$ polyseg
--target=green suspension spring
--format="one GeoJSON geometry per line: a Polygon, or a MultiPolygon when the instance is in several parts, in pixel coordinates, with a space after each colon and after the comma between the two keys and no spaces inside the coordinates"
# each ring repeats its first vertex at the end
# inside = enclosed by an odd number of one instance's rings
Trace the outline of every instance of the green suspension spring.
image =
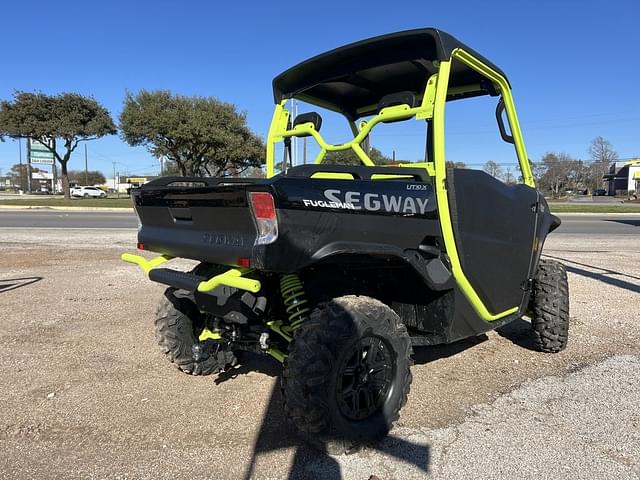
{"type": "Polygon", "coordinates": [[[302,325],[306,319],[310,310],[307,305],[307,301],[302,283],[298,276],[294,274],[288,274],[282,276],[280,280],[280,288],[289,321],[289,328],[293,331],[302,325]]]}

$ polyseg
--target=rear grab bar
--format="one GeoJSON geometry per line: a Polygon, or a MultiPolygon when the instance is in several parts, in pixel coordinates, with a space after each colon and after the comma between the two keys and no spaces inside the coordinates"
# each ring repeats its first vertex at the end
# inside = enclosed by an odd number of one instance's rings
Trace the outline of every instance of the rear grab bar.
{"type": "Polygon", "coordinates": [[[141,256],[127,253],[123,253],[120,258],[125,262],[137,265],[151,280],[179,288],[183,288],[204,293],[209,292],[222,285],[248,291],[256,294],[261,288],[261,283],[259,280],[243,277],[244,272],[239,269],[232,268],[225,272],[214,276],[208,279],[192,274],[164,268],[154,270],[160,265],[174,258],[166,255],[161,255],[148,260],[141,256]]]}

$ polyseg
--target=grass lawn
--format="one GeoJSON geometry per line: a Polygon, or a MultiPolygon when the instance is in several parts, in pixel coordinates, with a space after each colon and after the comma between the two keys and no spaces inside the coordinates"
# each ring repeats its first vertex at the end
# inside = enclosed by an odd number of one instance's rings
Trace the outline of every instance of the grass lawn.
{"type": "Polygon", "coordinates": [[[640,205],[634,203],[632,206],[626,205],[589,205],[581,204],[559,203],[548,203],[552,213],[632,213],[640,213],[640,205]]]}
{"type": "Polygon", "coordinates": [[[25,207],[30,206],[45,207],[49,206],[54,207],[97,207],[120,208],[132,208],[131,198],[126,197],[121,198],[116,198],[96,199],[98,198],[64,200],[64,198],[46,198],[40,199],[36,198],[22,199],[7,199],[0,200],[0,205],[22,206],[25,207]]]}
{"type": "MultiPolygon", "coordinates": [[[[132,208],[131,198],[84,199],[76,199],[66,200],[63,198],[53,198],[49,197],[41,199],[37,198],[21,199],[6,199],[0,200],[0,205],[22,206],[25,207],[29,206],[44,207],[50,206],[54,207],[97,207],[120,208],[132,208]]],[[[563,202],[550,202],[550,208],[553,213],[567,213],[571,212],[580,213],[640,213],[640,204],[636,203],[624,206],[615,204],[609,205],[600,205],[574,204],[563,202]]]]}

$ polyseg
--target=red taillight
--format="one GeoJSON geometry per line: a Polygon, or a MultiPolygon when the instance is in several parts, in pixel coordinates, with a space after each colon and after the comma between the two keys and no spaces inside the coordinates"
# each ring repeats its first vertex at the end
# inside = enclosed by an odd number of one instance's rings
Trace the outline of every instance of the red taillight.
{"type": "Polygon", "coordinates": [[[141,250],[145,250],[145,246],[144,243],[140,242],[138,242],[137,245],[137,249],[141,250]]]}
{"type": "Polygon", "coordinates": [[[245,257],[239,257],[237,260],[237,265],[244,268],[248,268],[251,266],[250,259],[245,257]]]}
{"type": "Polygon", "coordinates": [[[256,219],[265,220],[276,218],[276,212],[273,198],[271,194],[266,192],[250,192],[250,196],[254,214],[256,219]]]}
{"type": "Polygon", "coordinates": [[[256,226],[257,234],[254,245],[267,245],[275,242],[278,236],[278,223],[274,200],[271,194],[267,192],[249,192],[249,196],[251,208],[256,226]]]}

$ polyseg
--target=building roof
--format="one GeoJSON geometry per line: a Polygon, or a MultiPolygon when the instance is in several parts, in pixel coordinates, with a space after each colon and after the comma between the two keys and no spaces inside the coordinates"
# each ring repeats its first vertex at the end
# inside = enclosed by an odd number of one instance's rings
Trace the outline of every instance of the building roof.
{"type": "MultiPolygon", "coordinates": [[[[502,71],[491,62],[447,33],[434,28],[425,28],[399,32],[375,37],[346,45],[308,59],[294,66],[277,76],[273,81],[274,98],[277,103],[286,98],[294,98],[342,113],[353,119],[376,113],[376,105],[384,95],[406,91],[419,95],[424,91],[428,78],[438,70],[433,61],[449,60],[454,49],[461,48],[506,77],[502,71]]],[[[449,86],[456,87],[471,85],[479,85],[477,90],[456,97],[484,95],[493,93],[493,89],[481,75],[460,62],[453,62],[449,86]]]]}

